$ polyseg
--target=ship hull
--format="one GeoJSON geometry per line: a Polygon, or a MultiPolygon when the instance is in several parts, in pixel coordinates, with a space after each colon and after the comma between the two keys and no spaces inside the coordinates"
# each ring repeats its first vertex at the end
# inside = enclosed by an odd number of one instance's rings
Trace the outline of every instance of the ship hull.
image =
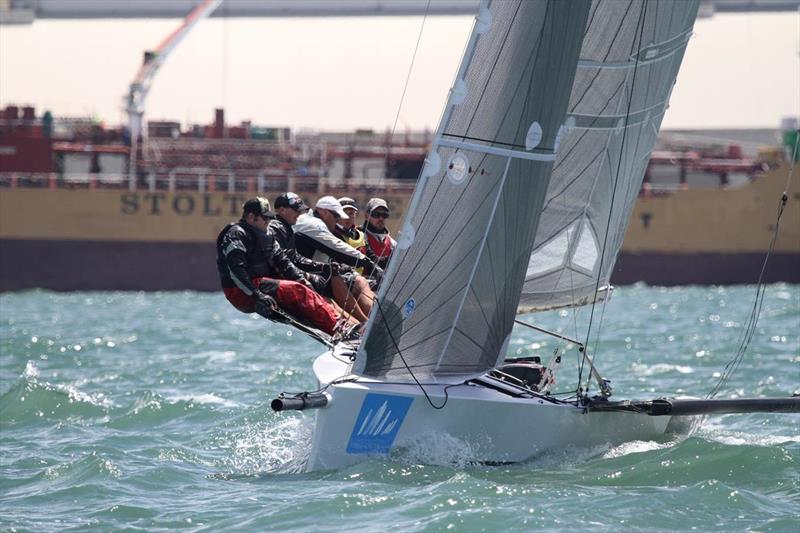
{"type": "MultiPolygon", "coordinates": [[[[215,239],[219,230],[229,221],[238,219],[241,204],[254,192],[192,191],[60,188],[55,181],[50,188],[7,187],[0,190],[0,291],[40,288],[58,290],[216,290],[218,286],[215,262],[215,239]]],[[[680,190],[668,195],[643,197],[637,201],[612,279],[616,286],[642,281],[654,285],[755,283],[759,278],[767,248],[774,235],[776,207],[788,177],[789,167],[784,167],[761,176],[739,188],[720,190],[680,190]]],[[[800,283],[800,182],[795,180],[790,191],[780,230],[764,278],[766,282],[800,283]]],[[[363,206],[370,195],[382,195],[393,208],[390,229],[395,230],[409,200],[408,191],[356,191],[342,190],[328,192],[355,197],[363,206]]],[[[320,194],[308,194],[303,196],[310,204],[320,194]]],[[[261,193],[273,198],[279,191],[261,193]]]]}
{"type": "MultiPolygon", "coordinates": [[[[444,462],[463,464],[471,462],[500,464],[525,461],[550,452],[571,448],[589,448],[633,441],[658,439],[667,432],[671,416],[654,417],[638,413],[590,412],[570,404],[552,402],[538,398],[518,398],[483,386],[469,385],[449,386],[445,394],[444,385],[424,385],[431,404],[417,384],[396,384],[366,380],[334,384],[327,388],[328,405],[317,410],[308,470],[337,469],[371,458],[408,455],[412,460],[437,463],[444,462]]],[[[347,365],[328,352],[315,360],[314,371],[321,385],[326,385],[347,373],[347,365]]]]}
{"type": "MultiPolygon", "coordinates": [[[[84,290],[142,290],[147,291],[176,290],[216,291],[219,287],[213,243],[181,242],[144,242],[96,241],[73,239],[0,239],[0,292],[40,288],[59,291],[84,290]]],[[[624,285],[640,282],[661,286],[753,283],[758,278],[764,259],[764,253],[695,253],[689,254],[646,252],[633,253],[621,252],[611,284],[624,285]]],[[[800,253],[779,252],[772,255],[764,278],[766,283],[779,282],[800,283],[800,253]]]]}

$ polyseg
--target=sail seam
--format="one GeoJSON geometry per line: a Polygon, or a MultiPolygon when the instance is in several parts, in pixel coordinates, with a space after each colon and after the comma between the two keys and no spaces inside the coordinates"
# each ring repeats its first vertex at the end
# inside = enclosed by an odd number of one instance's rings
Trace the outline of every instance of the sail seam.
{"type": "Polygon", "coordinates": [[[577,68],[609,70],[628,70],[638,67],[645,66],[668,59],[676,53],[683,51],[688,43],[684,43],[665,54],[648,60],[636,61],[637,60],[616,62],[603,62],[592,60],[579,60],[577,68]]]}
{"type": "Polygon", "coordinates": [[[464,292],[455,317],[444,345],[437,362],[436,369],[440,365],[449,345],[450,341],[458,323],[469,288],[474,278],[487,239],[489,234],[494,216],[501,197],[512,159],[510,157],[506,163],[500,187],[497,193],[495,200],[481,243],[481,247],[472,269],[468,282],[464,288],[464,292]]]}

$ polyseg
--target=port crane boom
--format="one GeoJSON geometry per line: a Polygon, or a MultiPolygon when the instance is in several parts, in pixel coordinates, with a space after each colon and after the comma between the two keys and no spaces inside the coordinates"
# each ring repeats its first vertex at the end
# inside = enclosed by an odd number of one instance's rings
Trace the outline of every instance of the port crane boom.
{"type": "Polygon", "coordinates": [[[139,137],[143,132],[146,99],[155,76],[170,54],[198,22],[209,16],[222,4],[223,0],[202,0],[186,17],[179,26],[160,43],[154,50],[145,52],[144,60],[129,88],[126,108],[131,139],[131,147],[129,169],[131,184],[135,183],[139,137]]]}

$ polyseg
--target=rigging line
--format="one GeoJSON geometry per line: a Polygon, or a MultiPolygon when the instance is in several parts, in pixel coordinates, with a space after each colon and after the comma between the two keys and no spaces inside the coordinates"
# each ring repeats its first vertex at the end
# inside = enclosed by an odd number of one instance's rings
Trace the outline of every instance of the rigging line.
{"type": "MultiPolygon", "coordinates": [[[[605,254],[617,188],[627,134],[627,129],[636,83],[636,79],[643,38],[648,0],[644,0],[637,25],[639,26],[636,60],[632,73],[631,87],[630,94],[628,98],[625,121],[620,147],[620,152],[617,165],[604,238],[599,260],[598,273],[593,296],[591,309],[585,344],[587,348],[583,353],[579,370],[578,388],[580,388],[584,366],[588,353],[588,344],[590,340],[593,318],[597,300],[596,295],[599,288],[605,254]]],[[[587,392],[591,381],[587,379],[587,392]]],[[[593,355],[589,363],[593,365],[593,355]]]]}
{"type": "MultiPolygon", "coordinates": [[[[594,344],[594,349],[591,358],[592,365],[597,358],[599,351],[599,347],[600,335],[608,302],[610,298],[610,296],[603,299],[600,318],[596,332],[594,344]]],[[[644,97],[644,104],[648,102],[654,78],[651,73],[647,75],[646,86],[644,97]]],[[[636,159],[643,136],[641,131],[636,138],[636,143],[632,153],[636,159]]],[[[631,199],[631,194],[634,187],[634,183],[629,183],[626,190],[622,192],[622,199],[631,199]]],[[[613,239],[611,251],[615,255],[617,254],[621,245],[621,238],[613,239]]],[[[658,104],[635,111],[638,113],[646,109],[648,114],[652,108],[662,104],[658,104]]],[[[628,168],[632,170],[638,166],[634,159],[628,168]]],[[[653,24],[655,28],[657,18],[658,10],[656,9],[653,24]]],[[[606,233],[605,237],[607,238],[610,227],[610,222],[606,229],[606,233]]],[[[591,381],[590,379],[587,383],[586,391],[588,392],[591,381]]],[[[623,205],[623,213],[627,212],[627,206],[623,205]]],[[[647,161],[650,157],[646,157],[643,164],[647,166],[647,161]]],[[[617,197],[616,190],[617,184],[615,184],[614,197],[617,197]]],[[[597,295],[597,289],[594,296],[596,301],[597,295]]],[[[634,195],[631,200],[635,201],[636,197],[634,195]]],[[[655,40],[655,35],[653,35],[651,40],[655,40]]],[[[609,222],[611,217],[611,209],[609,215],[609,222]]],[[[641,172],[644,173],[645,169],[644,167],[641,172]]],[[[646,122],[642,120],[642,125],[646,122]]],[[[605,254],[605,245],[603,253],[605,254]]],[[[647,122],[652,119],[651,117],[647,122]]]]}
{"type": "Polygon", "coordinates": [[[706,397],[708,399],[716,397],[730,377],[737,371],[743,359],[756,328],[760,315],[766,290],[763,279],[769,259],[774,249],[778,234],[781,220],[788,200],[788,191],[791,183],[800,144],[800,135],[796,140],[792,155],[792,162],[778,206],[775,227],[761,270],[758,281],[753,305],[749,319],[742,336],[741,342],[734,357],[727,363],[723,372],[718,381],[706,397]]]}
{"type": "Polygon", "coordinates": [[[377,297],[375,300],[385,328],[404,366],[419,387],[428,402],[434,409],[439,410],[443,409],[446,405],[449,398],[447,385],[444,389],[445,398],[442,404],[438,406],[434,403],[423,386],[417,378],[405,359],[396,341],[380,304],[380,301],[377,297]]]}
{"type": "MultiPolygon", "coordinates": [[[[416,43],[407,75],[394,121],[386,152],[386,159],[385,163],[386,171],[389,169],[389,160],[391,148],[397,124],[409,83],[415,60],[429,11],[431,0],[428,0],[426,6],[416,43]]],[[[381,181],[383,181],[387,172],[384,172],[381,181]]]]}

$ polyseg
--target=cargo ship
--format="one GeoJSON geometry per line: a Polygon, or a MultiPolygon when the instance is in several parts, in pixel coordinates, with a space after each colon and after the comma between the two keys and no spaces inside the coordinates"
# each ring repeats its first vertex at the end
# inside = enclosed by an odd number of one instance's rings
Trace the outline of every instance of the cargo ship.
{"type": "MultiPolygon", "coordinates": [[[[46,113],[38,118],[34,108],[9,106],[0,112],[0,291],[40,288],[56,290],[217,290],[214,241],[221,226],[237,218],[244,199],[257,194],[272,198],[287,190],[295,191],[312,204],[321,195],[350,196],[362,205],[375,196],[386,199],[391,209],[390,229],[396,232],[428,149],[431,132],[297,132],[281,127],[257,127],[248,122],[227,127],[223,110],[216,110],[213,123],[184,129],[175,121],[151,121],[133,159],[129,135],[124,127],[110,128],[87,119],[57,119],[46,113]]],[[[666,133],[652,156],[612,282],[619,285],[641,281],[655,285],[755,283],[773,233],[776,211],[790,168],[780,145],[751,158],[734,144],[681,145],[666,133]]],[[[794,179],[779,235],[764,279],[800,283],[800,188],[794,179]]]]}

